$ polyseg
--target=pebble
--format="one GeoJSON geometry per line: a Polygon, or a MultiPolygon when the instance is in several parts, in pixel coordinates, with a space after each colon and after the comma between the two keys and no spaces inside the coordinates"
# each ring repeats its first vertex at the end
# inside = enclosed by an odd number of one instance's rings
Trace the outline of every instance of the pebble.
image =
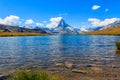
{"type": "Polygon", "coordinates": [[[84,70],[72,69],[72,72],[85,74],[86,73],[88,72],[84,70]]]}
{"type": "Polygon", "coordinates": [[[71,62],[67,62],[66,60],[65,65],[65,67],[70,69],[73,68],[73,63],[71,62]]]}
{"type": "Polygon", "coordinates": [[[57,65],[58,67],[64,65],[61,63],[55,63],[56,67],[57,65]]]}
{"type": "Polygon", "coordinates": [[[116,65],[111,65],[112,68],[116,68],[116,65]]]}

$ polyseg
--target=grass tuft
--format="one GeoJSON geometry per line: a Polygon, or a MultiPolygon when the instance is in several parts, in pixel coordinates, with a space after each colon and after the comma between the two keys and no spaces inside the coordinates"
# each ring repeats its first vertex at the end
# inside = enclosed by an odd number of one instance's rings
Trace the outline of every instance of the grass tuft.
{"type": "Polygon", "coordinates": [[[19,70],[21,71],[17,71],[7,79],[5,80],[58,80],[58,77],[56,76],[54,76],[48,73],[44,72],[34,72],[30,70],[19,70]]]}

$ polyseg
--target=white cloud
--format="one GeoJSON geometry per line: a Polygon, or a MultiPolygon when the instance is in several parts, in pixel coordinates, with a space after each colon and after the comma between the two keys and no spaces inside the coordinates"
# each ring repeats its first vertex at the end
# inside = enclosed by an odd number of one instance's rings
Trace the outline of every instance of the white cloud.
{"type": "Polygon", "coordinates": [[[91,22],[91,23],[94,27],[101,26],[106,26],[110,24],[116,22],[114,21],[120,20],[120,18],[109,18],[102,21],[100,19],[94,18],[90,18],[87,20],[91,22]]]}
{"type": "Polygon", "coordinates": [[[96,10],[100,8],[102,6],[97,5],[93,5],[92,8],[92,10],[96,10]]]}
{"type": "Polygon", "coordinates": [[[62,18],[63,17],[54,17],[56,18],[51,18],[50,21],[51,23],[46,25],[46,27],[51,28],[55,28],[58,24],[62,18]]]}
{"type": "Polygon", "coordinates": [[[105,9],[106,12],[108,12],[108,9],[105,9]]]}
{"type": "MultiPolygon", "coordinates": [[[[24,26],[24,28],[33,29],[31,26],[24,26]]],[[[22,27],[23,27],[23,26],[22,25],[22,27]]]]}
{"type": "Polygon", "coordinates": [[[18,25],[19,23],[19,26],[22,22],[23,21],[19,21],[18,25]]]}
{"type": "Polygon", "coordinates": [[[47,21],[43,21],[43,23],[47,23],[47,21]]]}
{"type": "Polygon", "coordinates": [[[85,32],[88,31],[85,25],[81,27],[80,30],[81,31],[85,32]]]}
{"type": "Polygon", "coordinates": [[[41,23],[36,23],[36,26],[41,27],[43,27],[43,24],[41,23]]]}
{"type": "Polygon", "coordinates": [[[29,20],[26,20],[25,24],[29,24],[27,25],[32,24],[35,22],[31,19],[27,19],[29,20]]]}
{"type": "Polygon", "coordinates": [[[15,24],[20,22],[20,18],[19,17],[14,15],[9,15],[11,16],[8,16],[5,18],[4,19],[0,18],[0,24],[4,24],[8,25],[15,24]]]}

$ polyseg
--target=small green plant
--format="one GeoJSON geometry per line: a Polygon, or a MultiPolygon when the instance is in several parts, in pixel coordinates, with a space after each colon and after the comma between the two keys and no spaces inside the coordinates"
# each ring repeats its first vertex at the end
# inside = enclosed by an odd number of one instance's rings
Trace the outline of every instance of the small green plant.
{"type": "Polygon", "coordinates": [[[21,71],[17,71],[7,79],[5,80],[58,80],[58,77],[56,76],[52,76],[52,75],[45,72],[35,72],[28,70],[24,70],[26,71],[23,70],[21,71]]]}
{"type": "Polygon", "coordinates": [[[117,49],[120,49],[120,42],[116,42],[116,45],[117,49]]]}

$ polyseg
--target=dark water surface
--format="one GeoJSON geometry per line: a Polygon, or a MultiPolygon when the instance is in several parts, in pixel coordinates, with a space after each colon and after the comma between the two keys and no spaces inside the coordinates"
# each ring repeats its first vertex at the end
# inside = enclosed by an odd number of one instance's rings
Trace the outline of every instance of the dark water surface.
{"type": "Polygon", "coordinates": [[[98,36],[80,35],[75,35],[71,36],[68,35],[64,36],[41,36],[23,37],[0,37],[0,70],[13,68],[17,68],[22,66],[31,67],[36,66],[41,67],[45,67],[54,66],[56,62],[57,63],[60,62],[69,61],[73,62],[80,66],[83,66],[87,64],[92,64],[94,63],[98,65],[105,65],[114,64],[118,66],[120,66],[120,58],[119,54],[116,53],[116,48],[115,43],[116,41],[120,41],[120,36],[98,36]]]}

